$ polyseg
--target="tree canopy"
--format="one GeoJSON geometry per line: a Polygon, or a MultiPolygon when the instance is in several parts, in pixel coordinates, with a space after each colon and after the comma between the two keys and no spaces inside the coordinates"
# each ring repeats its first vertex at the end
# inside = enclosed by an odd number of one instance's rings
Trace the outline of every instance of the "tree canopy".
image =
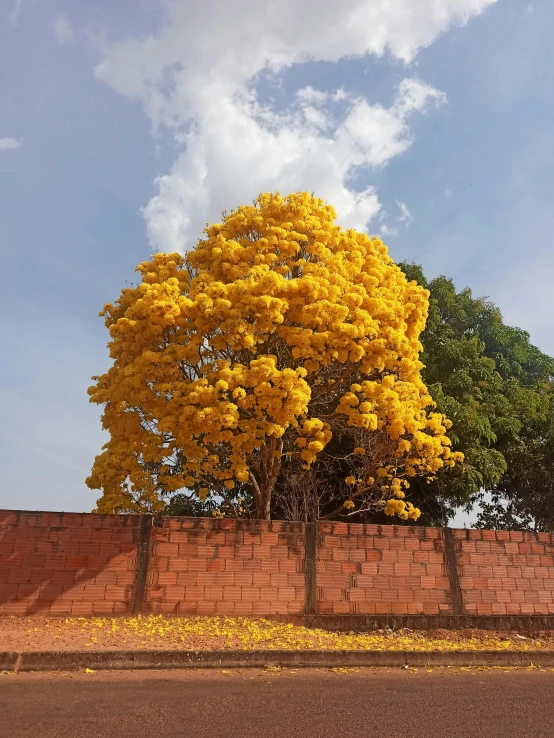
{"type": "MultiPolygon", "coordinates": [[[[379,239],[335,225],[335,209],[306,192],[287,196],[265,193],[250,206],[242,206],[205,230],[205,237],[188,254],[158,254],[138,267],[141,283],[123,290],[116,304],[107,304],[102,312],[111,337],[109,345],[113,366],[89,390],[91,401],[104,406],[102,420],[111,437],[96,460],[86,484],[103,492],[97,506],[100,512],[159,510],[174,493],[190,488],[200,501],[221,497],[232,514],[240,514],[239,494],[251,494],[257,517],[269,518],[278,479],[290,497],[297,490],[296,504],[308,490],[317,490],[338,459],[343,473],[335,480],[329,514],[352,515],[378,511],[416,520],[420,511],[404,499],[410,478],[436,479],[437,473],[463,459],[461,453],[451,451],[450,421],[437,410],[421,376],[420,339],[428,313],[428,293],[417,281],[407,279],[379,239]]],[[[321,515],[317,505],[302,508],[304,517],[321,515]]]]}
{"type": "Polygon", "coordinates": [[[478,525],[495,527],[508,510],[512,510],[511,527],[517,527],[516,515],[541,519],[554,516],[553,476],[554,468],[554,409],[553,396],[554,360],[531,344],[529,334],[522,330],[505,325],[499,308],[485,298],[475,298],[469,288],[457,292],[452,280],[442,276],[430,281],[426,280],[419,265],[400,264],[408,277],[430,291],[429,315],[422,339],[423,378],[437,403],[437,409],[449,416],[454,424],[448,432],[454,449],[463,452],[465,460],[446,475],[441,470],[429,485],[425,479],[412,480],[409,498],[422,509],[424,523],[436,523],[444,519],[442,513],[451,514],[455,507],[479,500],[482,508],[478,525]]]}
{"type": "MultiPolygon", "coordinates": [[[[441,411],[453,421],[448,433],[454,450],[463,453],[464,461],[451,469],[441,468],[433,479],[423,475],[412,478],[406,496],[421,512],[421,524],[443,525],[459,506],[476,506],[478,527],[551,529],[554,522],[554,360],[532,345],[525,331],[505,325],[500,310],[486,298],[475,298],[469,288],[457,291],[451,279],[442,276],[429,281],[424,276],[421,267],[413,264],[398,264],[409,278],[429,290],[429,313],[425,329],[420,336],[423,348],[420,357],[424,365],[421,376],[441,411]]],[[[341,436],[334,436],[326,450],[334,460],[321,476],[317,467],[308,490],[315,489],[320,515],[344,518],[347,510],[335,510],[332,501],[334,488],[345,472],[341,436]]],[[[297,484],[305,497],[290,493],[290,480],[277,482],[276,505],[280,505],[278,513],[292,518],[299,513],[299,499],[306,505],[314,504],[306,490],[305,480],[297,484]]],[[[360,521],[386,522],[386,517],[381,512],[371,511],[351,518],[360,521]]]]}

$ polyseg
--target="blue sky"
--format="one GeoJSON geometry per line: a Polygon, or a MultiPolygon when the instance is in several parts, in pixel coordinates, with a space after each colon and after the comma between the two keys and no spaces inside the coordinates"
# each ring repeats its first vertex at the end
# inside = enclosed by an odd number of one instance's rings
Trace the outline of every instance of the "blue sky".
{"type": "Polygon", "coordinates": [[[382,234],[394,259],[421,262],[429,277],[443,273],[497,302],[508,322],[528,330],[540,349],[554,354],[554,336],[550,327],[554,303],[551,290],[554,181],[554,65],[550,51],[554,4],[549,0],[403,0],[393,4],[372,0],[289,0],[278,5],[265,0],[241,0],[242,15],[221,0],[205,0],[200,11],[192,0],[127,0],[74,3],[51,0],[0,0],[0,246],[4,272],[1,319],[5,351],[0,373],[4,420],[0,434],[0,508],[91,510],[97,495],[83,483],[104,440],[97,408],[88,404],[90,377],[107,369],[106,332],[96,313],[134,277],[134,267],[155,250],[186,250],[201,234],[204,223],[266,189],[312,189],[336,205],[341,222],[382,234]]]}

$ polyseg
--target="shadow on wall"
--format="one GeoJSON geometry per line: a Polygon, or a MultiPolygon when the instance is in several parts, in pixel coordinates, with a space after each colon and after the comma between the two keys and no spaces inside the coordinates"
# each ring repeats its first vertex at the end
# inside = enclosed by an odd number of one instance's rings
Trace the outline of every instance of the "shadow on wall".
{"type": "Polygon", "coordinates": [[[0,511],[0,615],[71,615],[76,616],[126,614],[132,613],[134,603],[137,554],[141,532],[141,516],[119,516],[63,513],[0,511]]]}

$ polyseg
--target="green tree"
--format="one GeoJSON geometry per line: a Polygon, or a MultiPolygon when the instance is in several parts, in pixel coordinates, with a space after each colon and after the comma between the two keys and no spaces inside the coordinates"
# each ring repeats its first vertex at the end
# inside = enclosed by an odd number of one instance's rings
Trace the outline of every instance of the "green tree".
{"type": "MultiPolygon", "coordinates": [[[[546,451],[544,439],[552,436],[551,390],[554,373],[554,360],[531,344],[529,334],[522,330],[505,325],[499,308],[485,298],[475,298],[469,288],[457,292],[452,280],[442,276],[430,281],[425,280],[421,267],[411,264],[400,264],[406,275],[430,290],[430,311],[426,328],[421,337],[424,350],[421,358],[425,366],[422,375],[439,409],[452,419],[453,425],[449,433],[455,450],[464,452],[464,462],[446,473],[440,471],[435,482],[418,479],[411,485],[412,500],[422,509],[422,522],[436,523],[453,514],[455,507],[479,500],[484,504],[496,506],[498,520],[504,498],[511,503],[514,513],[525,515],[552,498],[551,478],[554,467],[554,457],[546,451]],[[523,482],[529,475],[534,464],[533,485],[523,482]],[[482,492],[493,492],[493,502],[486,502],[482,492]],[[533,500],[529,498],[532,486],[533,500]]],[[[484,524],[488,508],[484,507],[480,522],[484,524]]]]}
{"type": "Polygon", "coordinates": [[[554,529],[554,396],[551,385],[547,385],[543,391],[546,400],[540,414],[524,423],[519,435],[510,441],[503,450],[507,465],[507,471],[491,491],[490,496],[481,495],[477,527],[490,528],[549,531],[554,529]]]}

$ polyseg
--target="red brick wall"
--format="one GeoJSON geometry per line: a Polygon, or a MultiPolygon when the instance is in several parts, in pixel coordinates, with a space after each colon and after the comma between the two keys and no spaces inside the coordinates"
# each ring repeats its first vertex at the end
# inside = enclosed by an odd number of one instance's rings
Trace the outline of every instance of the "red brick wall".
{"type": "Polygon", "coordinates": [[[318,559],[317,563],[318,613],[400,614],[435,614],[452,612],[449,580],[446,568],[442,530],[429,528],[332,523],[318,523],[318,559]]]}
{"type": "Polygon", "coordinates": [[[548,533],[533,533],[509,531],[475,530],[455,530],[454,535],[459,550],[457,554],[465,613],[482,615],[527,614],[554,614],[554,548],[552,536],[548,533]]]}
{"type": "Polygon", "coordinates": [[[0,615],[28,615],[39,614],[84,616],[126,613],[131,611],[133,603],[137,545],[141,516],[106,516],[90,514],[0,511],[0,615]]]}
{"type": "Polygon", "coordinates": [[[88,615],[129,614],[137,604],[144,612],[209,615],[302,615],[306,608],[306,581],[315,583],[317,614],[426,614],[511,615],[554,614],[554,542],[551,534],[496,531],[456,530],[446,536],[443,530],[413,526],[384,526],[321,522],[316,525],[316,561],[305,553],[312,550],[312,528],[296,522],[184,518],[165,518],[150,528],[150,519],[140,516],[0,511],[0,615],[13,614],[88,615]]]}
{"type": "Polygon", "coordinates": [[[304,562],[304,526],[299,523],[181,518],[165,518],[152,532],[152,552],[149,563],[146,603],[148,612],[202,615],[243,615],[300,614],[304,612],[305,595],[303,566],[304,562]]]}

